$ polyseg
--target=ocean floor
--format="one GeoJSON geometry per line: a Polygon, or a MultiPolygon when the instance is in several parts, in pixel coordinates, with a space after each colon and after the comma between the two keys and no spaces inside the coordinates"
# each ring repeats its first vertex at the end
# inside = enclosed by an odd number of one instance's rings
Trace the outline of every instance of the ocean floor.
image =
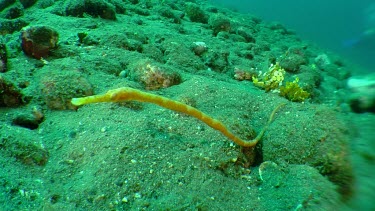
{"type": "Polygon", "coordinates": [[[374,210],[375,136],[375,114],[365,112],[355,114],[349,98],[351,91],[346,85],[349,78],[357,74],[355,67],[332,53],[299,38],[297,34],[277,23],[267,23],[258,18],[215,6],[203,1],[145,0],[35,1],[0,1],[0,166],[0,210],[334,210],[374,210]],[[222,122],[234,134],[245,140],[253,139],[266,126],[265,134],[254,148],[239,146],[221,133],[188,114],[170,110],[151,103],[131,101],[101,103],[75,106],[70,99],[101,94],[120,87],[129,87],[171,99],[193,107],[222,122]],[[271,113],[281,105],[267,126],[271,113]]]}

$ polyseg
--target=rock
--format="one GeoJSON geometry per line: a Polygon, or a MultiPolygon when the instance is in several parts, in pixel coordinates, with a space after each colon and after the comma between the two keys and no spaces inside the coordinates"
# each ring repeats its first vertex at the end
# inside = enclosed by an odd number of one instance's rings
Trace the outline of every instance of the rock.
{"type": "Polygon", "coordinates": [[[164,61],[166,61],[166,64],[172,66],[178,66],[190,72],[195,72],[199,70],[205,69],[205,67],[202,61],[199,57],[194,54],[190,48],[181,43],[175,42],[171,41],[173,42],[164,42],[162,47],[162,51],[164,51],[164,61]]]}
{"type": "Polygon", "coordinates": [[[6,72],[7,70],[7,52],[6,45],[1,43],[0,44],[0,72],[6,72]]]}
{"type": "Polygon", "coordinates": [[[207,52],[207,48],[208,50],[206,43],[204,42],[193,42],[192,46],[191,47],[191,48],[195,55],[200,56],[206,52],[207,52]]]}
{"type": "Polygon", "coordinates": [[[23,10],[22,6],[21,6],[17,4],[18,5],[13,6],[6,10],[5,15],[4,15],[6,19],[15,19],[21,17],[23,14],[23,10]]]}
{"type": "Polygon", "coordinates": [[[172,20],[170,21],[177,24],[181,23],[181,14],[178,13],[173,11],[174,10],[167,6],[160,6],[158,9],[158,11],[159,15],[166,18],[172,20]]]}
{"type": "Polygon", "coordinates": [[[23,6],[24,8],[28,8],[34,5],[37,1],[38,0],[20,0],[20,2],[23,6]]]}
{"type": "Polygon", "coordinates": [[[0,75],[0,107],[15,107],[24,104],[23,97],[23,96],[18,88],[4,77],[0,75]]]}
{"type": "Polygon", "coordinates": [[[13,32],[21,30],[24,27],[28,25],[28,22],[25,21],[21,19],[17,19],[11,20],[1,19],[0,17],[0,35],[12,34],[13,32]]]}
{"type": "Polygon", "coordinates": [[[130,68],[129,74],[131,78],[143,84],[146,89],[150,90],[154,90],[162,88],[166,88],[171,86],[176,85],[181,83],[181,77],[179,73],[173,70],[167,66],[156,63],[156,62],[152,63],[146,60],[141,60],[130,65],[129,70],[130,68]]]}
{"type": "Polygon", "coordinates": [[[294,207],[289,207],[290,210],[334,210],[340,202],[340,195],[336,192],[336,188],[334,184],[327,180],[327,178],[319,174],[317,170],[311,167],[303,165],[286,165],[282,169],[274,164],[266,166],[267,171],[264,176],[267,176],[267,179],[263,179],[259,191],[260,196],[265,200],[259,200],[260,207],[266,207],[270,210],[284,210],[286,204],[293,204],[294,207]],[[278,182],[276,187],[274,182],[278,182]],[[272,198],[275,200],[266,200],[272,198]]]}
{"type": "Polygon", "coordinates": [[[244,38],[247,43],[255,43],[255,39],[253,35],[251,34],[250,30],[245,27],[239,27],[238,29],[237,27],[236,33],[242,37],[244,38]]]}
{"type": "Polygon", "coordinates": [[[44,100],[47,106],[51,109],[61,110],[70,109],[75,109],[77,108],[70,103],[70,99],[74,97],[79,97],[92,95],[93,91],[91,85],[85,77],[81,74],[77,72],[73,71],[66,71],[62,73],[60,72],[48,72],[48,74],[42,74],[40,84],[40,86],[44,100]]]}
{"type": "Polygon", "coordinates": [[[224,50],[220,52],[214,51],[210,51],[208,52],[206,57],[205,64],[210,67],[213,71],[218,72],[224,72],[226,71],[229,64],[229,52],[224,50]]]}
{"type": "Polygon", "coordinates": [[[33,130],[38,128],[40,123],[44,120],[44,115],[41,111],[41,110],[35,107],[34,107],[32,112],[19,114],[14,117],[12,121],[12,124],[26,128],[33,130]]]}
{"type": "Polygon", "coordinates": [[[321,54],[317,56],[314,59],[315,64],[321,69],[325,69],[326,66],[332,64],[331,60],[328,56],[327,54],[321,54]]]}
{"type": "Polygon", "coordinates": [[[362,76],[352,77],[348,80],[347,85],[351,93],[348,100],[350,106],[353,111],[358,113],[369,112],[375,113],[375,74],[370,74],[368,75],[362,76]]]}
{"type": "Polygon", "coordinates": [[[15,0],[1,0],[0,3],[0,11],[2,11],[9,6],[16,2],[15,0]]]}
{"type": "Polygon", "coordinates": [[[43,57],[47,57],[52,49],[53,49],[57,48],[58,36],[58,32],[53,29],[49,27],[43,26],[35,26],[31,27],[28,27],[24,29],[21,33],[21,38],[22,42],[21,45],[22,49],[26,55],[33,57],[37,59],[41,59],[43,57]]]}
{"type": "Polygon", "coordinates": [[[104,19],[115,20],[116,20],[116,15],[115,6],[111,4],[106,1],[93,0],[89,1],[83,0],[72,0],[64,2],[65,10],[65,16],[83,17],[85,13],[94,17],[100,17],[104,19]]]}
{"type": "Polygon", "coordinates": [[[208,16],[197,4],[193,3],[187,3],[186,6],[185,11],[188,18],[193,22],[205,23],[205,25],[208,21],[208,16]]]}
{"type": "Polygon", "coordinates": [[[218,33],[223,31],[224,32],[229,32],[231,29],[231,24],[230,19],[225,16],[221,14],[217,14],[212,16],[211,16],[208,22],[210,26],[213,31],[213,35],[216,36],[217,36],[218,33]]]}
{"type": "Polygon", "coordinates": [[[309,106],[301,104],[296,104],[290,109],[291,113],[280,118],[281,122],[279,124],[287,126],[274,130],[270,127],[262,142],[262,146],[263,160],[272,161],[280,165],[285,163],[292,164],[308,165],[315,168],[323,175],[328,177],[330,181],[334,183],[338,186],[338,190],[344,195],[350,195],[353,190],[353,175],[352,166],[350,161],[349,134],[350,129],[341,118],[341,114],[334,111],[330,108],[324,105],[313,105],[309,106]],[[293,132],[286,135],[289,128],[293,128],[293,132]],[[279,137],[276,139],[271,138],[267,141],[267,137],[275,137],[279,137]],[[279,134],[286,134],[281,136],[279,134]]]}
{"type": "Polygon", "coordinates": [[[306,65],[307,63],[307,59],[304,57],[298,54],[291,54],[287,56],[280,61],[280,66],[286,70],[286,71],[294,73],[299,71],[301,65],[306,65]]]}
{"type": "Polygon", "coordinates": [[[299,83],[303,90],[308,92],[309,94],[310,92],[310,97],[313,98],[317,97],[316,89],[320,87],[321,83],[323,80],[323,78],[320,72],[320,71],[305,65],[301,65],[300,68],[300,72],[297,76],[299,79],[299,83]]]}
{"type": "Polygon", "coordinates": [[[30,130],[24,129],[15,129],[15,127],[10,127],[6,129],[7,133],[5,136],[1,136],[0,139],[1,150],[2,156],[7,156],[12,157],[24,164],[34,166],[32,165],[44,166],[48,162],[49,156],[49,152],[40,144],[40,140],[34,132],[30,130]]]}
{"type": "Polygon", "coordinates": [[[266,183],[266,184],[270,184],[271,186],[276,187],[280,186],[281,183],[285,176],[284,172],[282,172],[282,169],[275,163],[271,161],[266,161],[262,163],[261,164],[258,170],[260,179],[266,183]]]}

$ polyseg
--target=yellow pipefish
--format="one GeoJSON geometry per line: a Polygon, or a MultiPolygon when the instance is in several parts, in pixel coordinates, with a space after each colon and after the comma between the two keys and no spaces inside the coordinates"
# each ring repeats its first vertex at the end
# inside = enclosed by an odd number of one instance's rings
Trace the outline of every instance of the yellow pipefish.
{"type": "Polygon", "coordinates": [[[73,98],[71,101],[72,104],[76,106],[80,106],[85,104],[107,102],[135,101],[152,103],[171,110],[187,114],[196,118],[203,122],[212,128],[219,131],[228,138],[237,144],[244,147],[251,147],[255,146],[262,137],[270,123],[272,122],[274,115],[277,111],[283,104],[276,107],[271,114],[269,119],[267,123],[255,139],[247,141],[241,139],[228,130],[226,126],[219,120],[215,119],[193,107],[177,101],[168,98],[134,89],[129,87],[117,88],[119,89],[110,90],[106,93],[101,95],[97,95],[79,98],[73,98]]]}

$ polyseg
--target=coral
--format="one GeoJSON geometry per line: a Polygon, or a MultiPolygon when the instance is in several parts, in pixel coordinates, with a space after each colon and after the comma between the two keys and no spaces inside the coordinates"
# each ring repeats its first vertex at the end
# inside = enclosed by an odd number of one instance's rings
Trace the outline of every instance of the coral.
{"type": "Polygon", "coordinates": [[[310,96],[310,94],[306,91],[303,90],[298,84],[299,79],[297,78],[292,82],[287,82],[285,86],[280,87],[280,95],[291,101],[296,102],[302,102],[310,96]]]}
{"type": "Polygon", "coordinates": [[[271,114],[269,119],[267,123],[258,135],[252,140],[247,141],[240,138],[235,135],[230,131],[227,128],[222,122],[218,120],[213,118],[197,109],[193,107],[177,101],[168,98],[145,92],[135,89],[127,87],[117,88],[119,89],[110,90],[105,94],[79,98],[74,98],[70,101],[73,105],[78,106],[91,103],[109,102],[135,101],[152,103],[160,106],[174,111],[181,112],[194,117],[198,119],[206,124],[212,128],[219,131],[228,138],[237,144],[244,147],[254,147],[257,143],[262,137],[269,125],[272,121],[275,114],[283,104],[276,107],[271,114]]]}
{"type": "Polygon", "coordinates": [[[285,74],[285,70],[279,65],[279,63],[274,64],[276,65],[271,65],[268,71],[268,72],[258,75],[263,77],[259,80],[257,77],[253,77],[252,79],[255,86],[260,87],[264,89],[268,92],[268,91],[276,89],[280,86],[284,79],[285,74]]]}

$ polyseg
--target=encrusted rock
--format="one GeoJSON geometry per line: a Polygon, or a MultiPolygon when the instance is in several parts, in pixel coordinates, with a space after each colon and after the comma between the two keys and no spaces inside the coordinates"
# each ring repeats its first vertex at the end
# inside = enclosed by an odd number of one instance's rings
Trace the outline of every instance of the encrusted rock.
{"type": "Polygon", "coordinates": [[[142,60],[131,65],[130,66],[130,77],[133,79],[142,83],[146,89],[150,90],[154,90],[162,88],[165,88],[181,83],[181,78],[180,74],[172,70],[166,66],[162,66],[161,64],[157,64],[156,62],[152,63],[146,60],[142,60]]]}
{"type": "Polygon", "coordinates": [[[44,100],[47,106],[51,109],[63,110],[66,109],[74,109],[77,108],[70,103],[70,99],[74,97],[88,96],[93,94],[93,91],[91,85],[85,77],[81,74],[77,72],[71,71],[66,71],[63,73],[49,73],[43,75],[40,82],[40,86],[44,100]]]}

